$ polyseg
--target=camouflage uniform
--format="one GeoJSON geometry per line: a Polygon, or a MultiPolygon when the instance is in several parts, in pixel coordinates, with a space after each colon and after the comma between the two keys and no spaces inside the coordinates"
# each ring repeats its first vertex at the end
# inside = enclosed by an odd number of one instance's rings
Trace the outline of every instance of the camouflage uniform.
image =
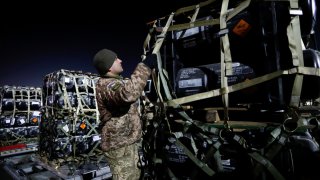
{"type": "Polygon", "coordinates": [[[103,77],[98,80],[96,88],[96,97],[100,114],[100,119],[102,127],[101,134],[101,149],[107,153],[105,153],[109,163],[114,179],[139,179],[140,171],[137,167],[138,156],[137,147],[135,143],[139,141],[142,135],[142,127],[138,109],[138,100],[144,88],[151,73],[151,69],[142,63],[139,63],[131,76],[131,79],[122,79],[120,76],[116,77],[103,77]]]}

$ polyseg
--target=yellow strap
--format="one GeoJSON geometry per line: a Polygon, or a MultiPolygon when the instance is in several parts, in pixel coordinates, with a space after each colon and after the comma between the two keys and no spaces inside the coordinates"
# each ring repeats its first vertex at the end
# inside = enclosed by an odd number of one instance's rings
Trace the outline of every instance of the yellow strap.
{"type": "Polygon", "coordinates": [[[290,102],[289,106],[290,105],[292,107],[299,107],[301,91],[302,91],[303,77],[304,76],[300,74],[296,74],[293,86],[292,91],[290,102]]]}
{"type": "MultiPolygon", "coordinates": [[[[221,48],[220,46],[221,53],[220,51],[221,59],[221,88],[223,89],[227,89],[228,85],[228,80],[226,76],[231,75],[232,75],[232,60],[231,56],[230,45],[228,35],[226,20],[227,17],[229,0],[223,0],[221,8],[220,17],[220,30],[219,34],[223,32],[223,35],[221,37],[221,48]]],[[[224,93],[222,97],[222,101],[224,105],[224,118],[223,116],[224,122],[226,127],[229,127],[227,123],[229,119],[228,111],[229,103],[228,93],[224,93]]]]}
{"type": "Polygon", "coordinates": [[[289,43],[289,47],[291,51],[292,55],[293,63],[294,66],[302,66],[304,65],[302,52],[301,37],[300,27],[299,18],[300,17],[296,16],[292,18],[290,23],[288,27],[287,28],[287,34],[289,43]]]}
{"type": "MultiPolygon", "coordinates": [[[[302,50],[301,36],[300,25],[299,16],[300,15],[296,14],[291,19],[290,23],[287,28],[287,33],[289,45],[290,50],[291,50],[293,65],[296,66],[304,66],[304,62],[302,50]]],[[[301,93],[303,80],[303,75],[301,75],[297,74],[295,78],[294,85],[293,85],[291,97],[290,102],[290,106],[295,107],[299,107],[301,93]]],[[[299,8],[298,0],[290,0],[290,11],[293,10],[298,10],[299,8]]]]}
{"type": "Polygon", "coordinates": [[[165,26],[162,31],[162,32],[159,36],[159,37],[155,43],[155,44],[154,48],[152,52],[153,54],[157,54],[157,63],[160,76],[160,79],[164,87],[165,93],[168,99],[172,99],[168,88],[163,75],[162,68],[162,64],[160,52],[159,52],[165,38],[168,28],[170,25],[173,19],[174,13],[171,13],[170,17],[169,17],[165,26]]]}
{"type": "MultiPolygon", "coordinates": [[[[63,83],[62,81],[61,87],[62,86],[64,105],[65,108],[69,110],[69,112],[72,112],[73,110],[68,97],[67,90],[65,84],[65,79],[63,83]]],[[[61,72],[63,74],[64,78],[67,77],[66,73],[64,69],[62,69],[61,72]]]]}
{"type": "Polygon", "coordinates": [[[215,25],[219,24],[219,19],[210,19],[206,20],[199,20],[191,23],[191,22],[189,23],[185,23],[173,25],[169,27],[168,31],[172,31],[188,29],[194,27],[204,26],[215,25]]]}
{"type": "Polygon", "coordinates": [[[156,85],[156,87],[155,85],[156,89],[160,102],[163,102],[163,98],[160,90],[161,88],[159,73],[157,75],[153,75],[154,81],[156,85]]]}
{"type": "Polygon", "coordinates": [[[195,21],[199,12],[200,6],[198,5],[196,5],[196,9],[192,17],[190,23],[191,21],[191,27],[193,27],[193,24],[195,21]]]}
{"type": "Polygon", "coordinates": [[[320,78],[320,70],[319,68],[307,67],[295,67],[297,68],[293,68],[288,71],[289,74],[301,74],[308,75],[319,76],[320,78]]]}
{"type": "Polygon", "coordinates": [[[147,48],[149,49],[150,47],[149,46],[151,38],[153,32],[156,27],[156,22],[158,21],[154,21],[153,26],[153,27],[147,35],[143,44],[143,50],[144,54],[142,56],[142,60],[144,60],[146,56],[147,52],[147,48]]]}
{"type": "MultiPolygon", "coordinates": [[[[83,99],[81,95],[80,94],[78,87],[77,80],[76,82],[76,78],[74,75],[72,78],[73,80],[76,92],[77,100],[77,104],[78,102],[76,110],[76,113],[77,117],[80,113],[81,111],[83,114],[84,110],[83,112],[84,109],[83,104],[81,100],[83,99]]],[[[76,122],[78,119],[79,118],[76,118],[76,122]]]]}
{"type": "MultiPolygon", "coordinates": [[[[163,29],[161,33],[158,37],[159,37],[156,42],[155,45],[154,49],[153,49],[152,53],[155,54],[159,53],[159,51],[162,45],[168,29],[173,19],[174,15],[174,13],[172,12],[169,17],[166,23],[165,27],[163,27],[163,29]]],[[[159,67],[160,64],[158,64],[159,69],[161,68],[161,66],[159,67]]],[[[159,61],[157,62],[159,63],[159,61]]]]}
{"type": "Polygon", "coordinates": [[[183,14],[187,12],[191,11],[197,8],[197,6],[201,7],[200,8],[204,6],[206,6],[216,1],[217,0],[210,0],[203,2],[199,3],[199,5],[194,5],[184,7],[177,10],[175,14],[178,15],[183,14]]]}
{"type": "MultiPolygon", "coordinates": [[[[96,114],[94,115],[96,116],[95,118],[97,122],[98,125],[100,123],[100,119],[99,116],[100,118],[100,113],[99,113],[97,101],[93,101],[95,102],[95,108],[96,106],[95,111],[96,114]]],[[[99,80],[97,79],[100,77],[91,77],[92,83],[91,82],[93,91],[94,94],[94,97],[97,97],[96,88],[96,83],[94,83],[95,79],[99,80]]]]}
{"type": "MultiPolygon", "coordinates": [[[[232,60],[231,56],[230,45],[228,35],[228,31],[221,36],[222,45],[221,54],[223,54],[224,55],[221,60],[221,64],[224,63],[225,63],[225,75],[223,74],[222,78],[226,75],[227,76],[232,75],[232,60]]],[[[220,17],[220,31],[228,30],[227,29],[227,20],[226,20],[228,12],[228,8],[229,0],[223,0],[221,8],[220,17]]]]}

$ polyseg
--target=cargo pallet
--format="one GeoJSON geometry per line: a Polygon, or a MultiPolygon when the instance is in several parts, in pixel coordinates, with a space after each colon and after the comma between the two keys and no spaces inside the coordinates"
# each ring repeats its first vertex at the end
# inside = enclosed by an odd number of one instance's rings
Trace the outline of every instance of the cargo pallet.
{"type": "Polygon", "coordinates": [[[25,180],[35,180],[44,179],[67,180],[83,180],[87,179],[98,180],[104,180],[111,179],[112,175],[109,167],[107,163],[85,164],[81,166],[77,167],[78,165],[75,163],[71,163],[64,165],[58,167],[46,162],[37,154],[33,153],[34,154],[27,154],[10,157],[4,158],[6,159],[1,159],[0,166],[0,174],[4,179],[25,180]]]}

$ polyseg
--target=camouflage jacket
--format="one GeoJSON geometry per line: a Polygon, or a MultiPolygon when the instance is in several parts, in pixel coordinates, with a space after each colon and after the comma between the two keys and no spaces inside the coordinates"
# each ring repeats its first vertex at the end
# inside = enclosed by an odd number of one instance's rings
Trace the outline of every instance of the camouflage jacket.
{"type": "Polygon", "coordinates": [[[129,79],[125,79],[113,77],[100,77],[96,86],[96,98],[100,115],[100,127],[102,124],[101,137],[101,148],[105,151],[116,149],[133,143],[140,139],[142,135],[142,127],[138,109],[138,100],[144,88],[151,73],[151,69],[142,63],[139,63],[129,79]]]}

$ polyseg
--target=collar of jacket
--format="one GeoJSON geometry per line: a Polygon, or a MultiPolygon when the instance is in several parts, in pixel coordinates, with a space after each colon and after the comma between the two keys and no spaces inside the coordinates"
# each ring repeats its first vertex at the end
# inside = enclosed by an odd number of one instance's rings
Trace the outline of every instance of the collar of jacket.
{"type": "Polygon", "coordinates": [[[116,75],[112,76],[113,75],[109,75],[105,74],[107,75],[103,75],[100,77],[107,78],[113,78],[118,79],[122,79],[124,78],[120,75],[116,75]]]}

